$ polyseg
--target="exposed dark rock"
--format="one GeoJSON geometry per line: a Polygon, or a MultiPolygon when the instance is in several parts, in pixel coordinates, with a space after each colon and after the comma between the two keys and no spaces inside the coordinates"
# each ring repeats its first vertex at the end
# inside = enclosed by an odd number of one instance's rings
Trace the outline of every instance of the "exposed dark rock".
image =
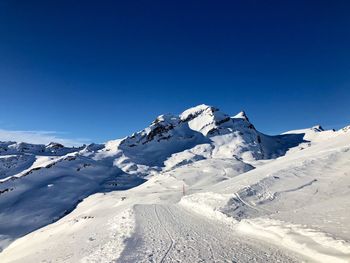
{"type": "Polygon", "coordinates": [[[12,191],[14,189],[12,188],[7,188],[3,190],[0,190],[0,195],[5,193],[8,192],[12,191]]]}
{"type": "Polygon", "coordinates": [[[148,134],[146,138],[147,138],[147,141],[144,143],[148,143],[147,142],[152,140],[158,135],[160,135],[168,131],[173,129],[175,127],[171,124],[167,126],[164,126],[160,125],[156,127],[148,134]]]}
{"type": "Polygon", "coordinates": [[[220,125],[231,120],[231,119],[232,118],[228,117],[226,118],[225,118],[221,120],[215,122],[216,125],[220,125]]]}

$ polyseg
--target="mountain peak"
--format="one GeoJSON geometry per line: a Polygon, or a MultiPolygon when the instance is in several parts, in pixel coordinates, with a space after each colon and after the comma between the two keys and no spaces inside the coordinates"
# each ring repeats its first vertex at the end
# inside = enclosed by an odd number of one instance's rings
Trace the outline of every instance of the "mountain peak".
{"type": "Polygon", "coordinates": [[[189,127],[193,130],[197,131],[201,133],[205,136],[212,133],[217,130],[218,126],[224,123],[231,121],[230,116],[220,111],[219,109],[208,105],[202,104],[184,111],[180,116],[180,121],[188,123],[189,127]]]}
{"type": "Polygon", "coordinates": [[[220,110],[216,108],[205,104],[200,104],[200,105],[190,108],[186,110],[182,113],[179,116],[182,121],[189,121],[195,118],[203,113],[206,113],[210,115],[213,115],[214,111],[215,112],[220,110]]]}
{"type": "Polygon", "coordinates": [[[249,120],[245,112],[246,111],[242,111],[240,112],[234,116],[233,117],[233,118],[238,119],[244,119],[248,121],[249,121],[249,120]]]}
{"type": "Polygon", "coordinates": [[[159,115],[151,124],[152,125],[156,125],[160,123],[168,124],[172,123],[178,119],[179,118],[171,114],[161,114],[163,115],[159,115]]]}

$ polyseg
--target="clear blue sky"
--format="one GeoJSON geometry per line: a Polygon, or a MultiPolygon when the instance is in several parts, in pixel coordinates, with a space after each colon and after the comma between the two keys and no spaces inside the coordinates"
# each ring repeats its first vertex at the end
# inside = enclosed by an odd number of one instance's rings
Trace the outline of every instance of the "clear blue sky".
{"type": "Polygon", "coordinates": [[[44,130],[66,132],[62,136],[74,138],[88,138],[93,141],[101,142],[125,136],[146,126],[158,115],[164,113],[179,113],[188,107],[203,103],[216,106],[231,115],[244,109],[257,129],[270,134],[292,129],[307,127],[320,123],[329,128],[339,128],[350,123],[350,1],[252,1],[248,0],[232,1],[32,1],[1,0],[0,5],[0,128],[11,130],[44,130]]]}

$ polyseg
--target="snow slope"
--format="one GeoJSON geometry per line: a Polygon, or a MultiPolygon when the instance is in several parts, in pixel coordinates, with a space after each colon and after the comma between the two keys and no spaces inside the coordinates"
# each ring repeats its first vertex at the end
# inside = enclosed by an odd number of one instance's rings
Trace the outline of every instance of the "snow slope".
{"type": "Polygon", "coordinates": [[[304,131],[314,144],[305,149],[301,147],[282,157],[253,170],[207,188],[205,192],[186,196],[180,201],[184,205],[201,213],[205,211],[215,217],[221,217],[225,220],[229,219],[237,225],[237,230],[282,246],[304,255],[318,262],[350,262],[350,234],[349,230],[350,216],[349,212],[350,176],[348,169],[350,165],[350,133],[344,134],[340,131],[315,134],[309,131],[304,131]]]}
{"type": "Polygon", "coordinates": [[[178,262],[302,262],[350,262],[350,215],[348,211],[350,196],[350,176],[348,172],[350,157],[350,133],[348,128],[337,131],[324,131],[319,125],[308,129],[291,131],[277,136],[268,136],[257,131],[243,111],[232,117],[215,108],[205,105],[200,105],[177,115],[161,115],[147,128],[123,139],[110,141],[103,145],[91,145],[78,148],[67,148],[53,144],[49,146],[24,145],[20,147],[14,143],[3,143],[0,152],[0,239],[4,250],[0,255],[0,262],[178,262]]]}
{"type": "Polygon", "coordinates": [[[19,143],[3,143],[3,153],[7,154],[0,156],[0,160],[2,175],[0,181],[0,248],[6,247],[11,241],[32,231],[55,221],[72,211],[81,200],[94,193],[129,188],[143,182],[144,180],[124,173],[119,169],[108,159],[97,161],[90,157],[93,153],[90,148],[94,145],[78,148],[67,148],[53,143],[46,146],[19,143]]]}
{"type": "MultiPolygon", "coordinates": [[[[153,176],[146,183],[126,191],[116,191],[103,194],[96,194],[89,197],[79,204],[74,211],[58,221],[15,241],[0,254],[0,262],[34,262],[49,261],[54,259],[60,262],[131,262],[173,262],[177,259],[186,262],[195,262],[203,260],[210,262],[212,258],[226,260],[237,258],[237,262],[248,262],[252,260],[258,262],[274,262],[278,259],[288,262],[297,262],[300,258],[284,250],[243,236],[237,236],[230,226],[192,213],[177,204],[182,198],[183,181],[170,172],[153,176]]],[[[190,184],[196,180],[188,180],[186,188],[187,192],[197,192],[199,187],[195,184],[190,184]]],[[[212,183],[211,172],[207,177],[208,183],[212,183]]],[[[217,178],[227,178],[224,173],[217,178]]],[[[198,177],[201,171],[197,171],[194,177],[198,177]]]]}

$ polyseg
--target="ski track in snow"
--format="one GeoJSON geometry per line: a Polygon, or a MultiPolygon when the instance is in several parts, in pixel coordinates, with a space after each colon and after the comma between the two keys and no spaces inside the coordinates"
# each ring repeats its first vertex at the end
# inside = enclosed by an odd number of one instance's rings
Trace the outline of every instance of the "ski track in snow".
{"type": "Polygon", "coordinates": [[[136,205],[134,209],[137,227],[135,232],[132,237],[127,240],[125,249],[118,261],[123,263],[140,262],[298,262],[299,260],[278,248],[269,246],[239,235],[228,226],[192,213],[174,204],[154,204],[152,205],[136,205]]]}
{"type": "Polygon", "coordinates": [[[167,234],[169,238],[170,242],[170,244],[164,255],[161,259],[160,262],[163,263],[165,260],[168,254],[173,247],[174,245],[174,240],[169,232],[166,227],[163,226],[165,225],[163,225],[158,213],[157,209],[157,205],[154,205],[154,211],[156,216],[159,223],[167,234]]]}

